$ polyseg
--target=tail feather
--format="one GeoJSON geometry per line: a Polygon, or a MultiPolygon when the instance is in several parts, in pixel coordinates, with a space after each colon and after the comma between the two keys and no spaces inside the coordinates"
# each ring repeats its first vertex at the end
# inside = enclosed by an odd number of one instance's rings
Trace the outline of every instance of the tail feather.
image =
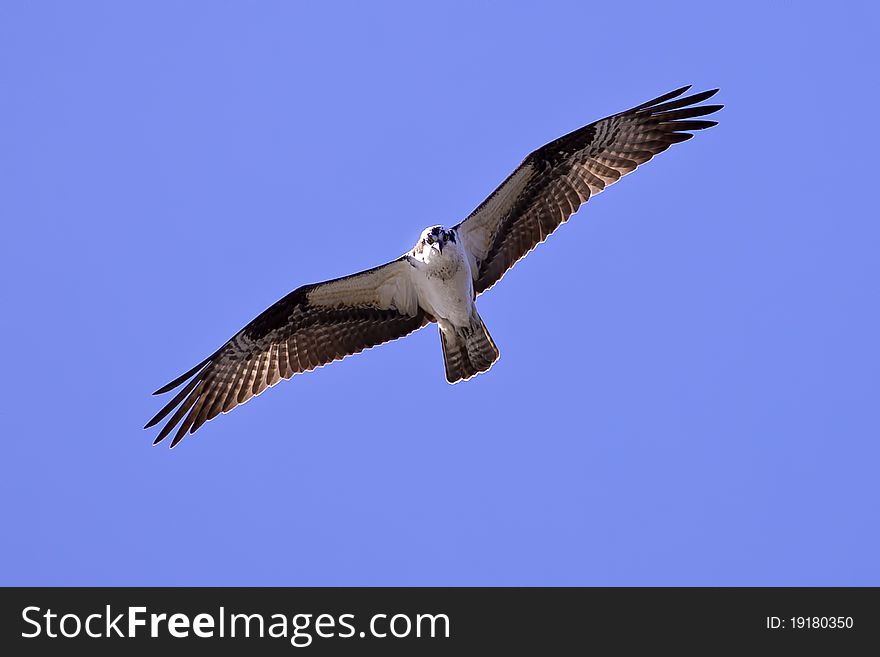
{"type": "Polygon", "coordinates": [[[499,357],[500,353],[491,337],[482,320],[474,308],[469,325],[464,327],[455,327],[447,322],[440,322],[440,333],[443,350],[447,382],[452,383],[469,379],[479,373],[487,371],[499,357]]]}

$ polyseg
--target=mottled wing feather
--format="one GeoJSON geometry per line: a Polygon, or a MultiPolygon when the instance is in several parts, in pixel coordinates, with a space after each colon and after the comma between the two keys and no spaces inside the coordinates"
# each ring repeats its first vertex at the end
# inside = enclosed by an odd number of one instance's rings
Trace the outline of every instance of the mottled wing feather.
{"type": "Polygon", "coordinates": [[[715,126],[717,122],[695,119],[721,109],[721,105],[697,105],[715,94],[718,89],[681,97],[690,87],[683,87],[631,109],[605,118],[566,135],[531,153],[515,171],[467,218],[456,227],[472,259],[475,292],[479,294],[490,288],[520,259],[542,242],[586,201],[673,144],[690,139],[693,131],[715,126]]]}
{"type": "Polygon", "coordinates": [[[145,427],[153,427],[172,413],[153,444],[163,440],[177,427],[171,446],[175,446],[186,434],[195,432],[200,426],[218,415],[229,411],[282,380],[385,342],[402,337],[432,321],[420,308],[410,274],[410,266],[403,258],[391,263],[347,277],[299,288],[268,308],[207,359],[154,394],[165,393],[189,381],[186,385],[145,427]]]}

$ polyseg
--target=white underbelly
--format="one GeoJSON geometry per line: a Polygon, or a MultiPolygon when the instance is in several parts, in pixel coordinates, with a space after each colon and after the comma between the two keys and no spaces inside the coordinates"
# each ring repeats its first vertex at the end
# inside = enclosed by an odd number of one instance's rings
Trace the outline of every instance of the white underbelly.
{"type": "Polygon", "coordinates": [[[471,312],[472,300],[463,286],[455,284],[456,280],[440,281],[435,279],[432,283],[428,285],[425,294],[425,307],[430,309],[433,315],[438,318],[446,319],[456,326],[464,326],[468,324],[471,312]]]}
{"type": "Polygon", "coordinates": [[[473,287],[470,272],[466,264],[462,262],[462,266],[457,269],[452,277],[444,278],[424,274],[419,277],[418,287],[421,306],[431,313],[435,318],[447,320],[456,326],[468,326],[473,305],[473,287]]]}

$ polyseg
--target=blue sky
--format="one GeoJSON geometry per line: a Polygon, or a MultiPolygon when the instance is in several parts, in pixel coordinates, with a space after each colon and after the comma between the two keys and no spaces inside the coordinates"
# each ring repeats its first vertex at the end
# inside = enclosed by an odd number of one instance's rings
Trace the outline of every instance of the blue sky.
{"type": "Polygon", "coordinates": [[[736,3],[680,3],[673,12],[656,3],[447,3],[429,8],[419,3],[5,2],[0,9],[0,275],[5,375],[0,380],[1,584],[281,585],[880,585],[880,345],[880,224],[875,213],[878,9],[870,3],[736,3]],[[209,425],[176,449],[154,448],[142,425],[163,403],[148,393],[198,362],[270,303],[297,286],[377,265],[408,250],[426,225],[455,223],[481,201],[531,150],[569,130],[687,83],[721,88],[719,126],[664,154],[593,201],[478,302],[503,357],[489,374],[452,388],[446,382],[435,328],[286,382],[209,425]]]}

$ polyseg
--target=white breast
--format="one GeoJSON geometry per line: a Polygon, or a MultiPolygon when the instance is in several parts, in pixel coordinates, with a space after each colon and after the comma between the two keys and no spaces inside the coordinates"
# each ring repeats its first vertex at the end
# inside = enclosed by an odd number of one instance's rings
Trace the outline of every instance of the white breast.
{"type": "Polygon", "coordinates": [[[414,279],[419,296],[419,304],[436,318],[448,320],[456,326],[468,326],[473,304],[473,281],[469,263],[458,243],[448,243],[441,254],[435,251],[413,270],[414,279]]]}

